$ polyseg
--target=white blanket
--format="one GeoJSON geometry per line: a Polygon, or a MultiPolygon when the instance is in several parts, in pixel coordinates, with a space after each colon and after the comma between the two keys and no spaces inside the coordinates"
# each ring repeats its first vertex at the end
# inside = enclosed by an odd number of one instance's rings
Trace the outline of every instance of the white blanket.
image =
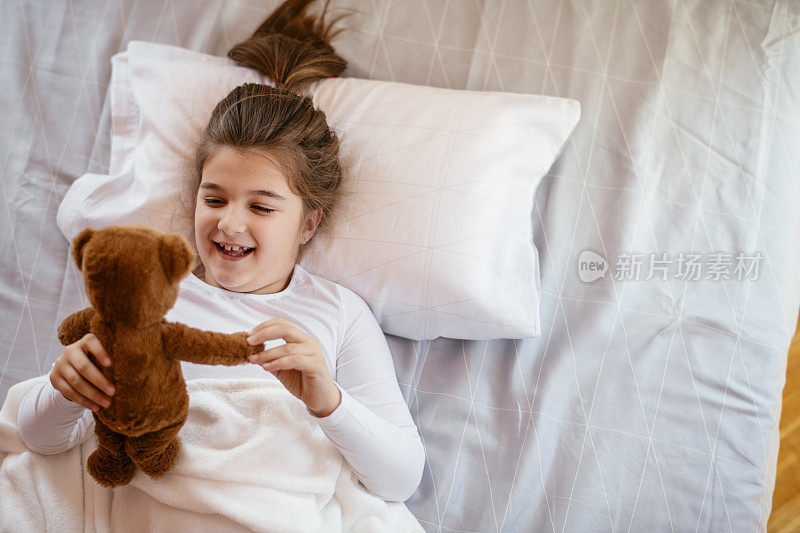
{"type": "Polygon", "coordinates": [[[83,442],[71,450],[50,457],[29,452],[18,434],[17,413],[22,396],[43,378],[35,378],[12,386],[0,413],[0,528],[4,531],[145,531],[174,530],[208,531],[423,531],[419,524],[403,503],[388,503],[368,492],[357,480],[352,470],[301,403],[278,383],[253,380],[197,380],[189,382],[190,406],[188,419],[180,433],[182,448],[174,468],[158,481],[138,471],[129,485],[111,491],[97,484],[84,468],[87,458],[98,444],[91,428],[83,442]]]}

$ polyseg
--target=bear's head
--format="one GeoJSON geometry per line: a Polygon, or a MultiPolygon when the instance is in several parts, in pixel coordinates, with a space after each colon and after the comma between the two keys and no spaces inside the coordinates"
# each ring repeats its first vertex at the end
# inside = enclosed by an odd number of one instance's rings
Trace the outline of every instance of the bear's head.
{"type": "Polygon", "coordinates": [[[186,239],[177,234],[165,234],[143,226],[110,226],[103,229],[86,228],[73,239],[72,256],[83,275],[87,295],[93,308],[107,323],[142,327],[161,320],[177,299],[180,280],[190,271],[195,258],[186,239]]]}

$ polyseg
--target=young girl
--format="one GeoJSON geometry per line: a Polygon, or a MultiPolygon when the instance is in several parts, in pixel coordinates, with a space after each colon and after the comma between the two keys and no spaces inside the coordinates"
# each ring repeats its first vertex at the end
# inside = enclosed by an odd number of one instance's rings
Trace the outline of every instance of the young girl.
{"type": "MultiPolygon", "coordinates": [[[[251,344],[266,343],[266,350],[251,357],[252,364],[229,368],[182,363],[184,378],[244,378],[277,379],[315,415],[323,432],[338,448],[366,488],[384,500],[404,501],[416,490],[421,478],[425,455],[418,432],[399,389],[391,356],[383,334],[366,303],[349,289],[305,271],[297,262],[318,227],[326,222],[335,203],[341,178],[337,137],[330,131],[324,115],[300,92],[311,82],[341,74],[346,65],[329,44],[331,24],[323,26],[325,12],[316,20],[303,13],[310,0],[287,0],[270,15],[249,40],[234,47],[228,55],[240,64],[260,70],[275,82],[275,87],[249,83],[235,88],[216,106],[196,153],[194,230],[200,266],[181,282],[179,299],[166,318],[203,329],[230,332],[251,331],[251,344]]],[[[81,442],[92,420],[92,412],[113,402],[114,388],[95,365],[111,366],[112,357],[91,333],[63,350],[43,386],[30,392],[20,405],[19,426],[23,440],[31,450],[48,455],[64,451],[81,442]]]]}

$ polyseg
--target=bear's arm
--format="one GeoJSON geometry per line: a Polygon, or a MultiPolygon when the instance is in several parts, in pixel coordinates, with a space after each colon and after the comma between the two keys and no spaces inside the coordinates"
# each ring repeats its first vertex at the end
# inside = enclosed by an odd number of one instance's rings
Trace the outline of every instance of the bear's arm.
{"type": "Polygon", "coordinates": [[[248,333],[244,332],[229,334],[206,331],[190,327],[183,324],[164,321],[162,325],[162,337],[165,354],[172,359],[202,364],[234,366],[240,364],[247,363],[247,356],[262,351],[264,347],[263,343],[256,346],[249,345],[246,340],[248,333]]]}
{"type": "Polygon", "coordinates": [[[92,307],[88,307],[80,311],[74,313],[65,318],[60,325],[57,331],[59,341],[65,346],[78,341],[85,335],[90,332],[90,325],[91,319],[95,316],[95,312],[92,307]]]}

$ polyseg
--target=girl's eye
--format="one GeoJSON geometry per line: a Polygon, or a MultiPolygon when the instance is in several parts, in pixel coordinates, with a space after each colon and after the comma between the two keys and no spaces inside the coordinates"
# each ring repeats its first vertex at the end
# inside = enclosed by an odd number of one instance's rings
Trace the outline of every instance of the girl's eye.
{"type": "MultiPolygon", "coordinates": [[[[219,206],[225,203],[223,202],[225,201],[214,198],[204,198],[203,200],[206,205],[215,206],[219,206]]],[[[258,211],[267,214],[272,213],[276,210],[258,205],[251,206],[258,211]]]]}

